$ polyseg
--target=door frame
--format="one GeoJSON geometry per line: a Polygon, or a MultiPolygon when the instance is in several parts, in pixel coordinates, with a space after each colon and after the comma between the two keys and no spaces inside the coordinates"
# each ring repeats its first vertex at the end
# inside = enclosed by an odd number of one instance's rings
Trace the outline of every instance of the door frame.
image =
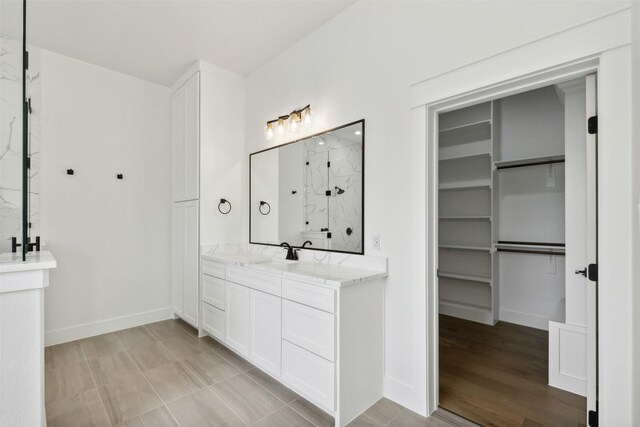
{"type": "Polygon", "coordinates": [[[598,344],[599,418],[601,425],[628,425],[631,419],[631,382],[632,356],[629,341],[631,337],[631,258],[630,251],[632,236],[628,233],[632,220],[631,181],[631,136],[630,91],[631,81],[629,8],[619,11],[503,53],[418,83],[412,87],[412,132],[415,146],[423,150],[425,223],[424,272],[426,281],[425,298],[425,368],[424,411],[428,415],[438,408],[438,325],[437,262],[437,187],[436,114],[489,100],[596,73],[598,78],[599,136],[598,157],[600,161],[598,192],[602,196],[598,201],[598,249],[600,266],[598,288],[599,313],[598,326],[600,340],[598,344]]]}
{"type": "MultiPolygon", "coordinates": [[[[437,221],[438,211],[438,199],[437,195],[439,162],[438,147],[438,114],[500,99],[510,96],[531,91],[540,88],[581,78],[594,74],[597,76],[599,62],[597,58],[591,58],[577,63],[566,64],[555,69],[542,72],[534,76],[526,76],[509,81],[501,82],[477,92],[461,94],[429,105],[427,109],[427,121],[433,124],[427,138],[427,142],[430,152],[428,165],[433,172],[433,182],[430,190],[434,190],[434,196],[431,204],[432,208],[429,213],[429,221],[437,221]]],[[[436,407],[439,400],[439,351],[438,340],[439,336],[438,301],[439,301],[437,271],[433,287],[429,289],[429,294],[433,296],[430,302],[431,310],[435,310],[437,316],[429,316],[432,320],[434,341],[432,347],[432,351],[435,359],[433,393],[436,399],[433,403],[436,407]]],[[[434,224],[433,233],[434,246],[430,248],[434,258],[433,265],[438,266],[438,253],[437,246],[439,239],[439,233],[438,226],[434,224]]],[[[584,286],[593,286],[592,282],[587,281],[584,286]]],[[[588,409],[597,409],[594,405],[588,409]]]]}

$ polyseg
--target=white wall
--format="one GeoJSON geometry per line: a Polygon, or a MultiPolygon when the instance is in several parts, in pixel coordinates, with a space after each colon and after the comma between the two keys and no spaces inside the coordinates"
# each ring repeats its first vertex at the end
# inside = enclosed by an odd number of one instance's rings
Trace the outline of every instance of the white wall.
{"type": "MultiPolygon", "coordinates": [[[[633,33],[632,62],[632,77],[633,103],[632,107],[633,127],[632,132],[634,144],[632,153],[635,165],[640,165],[640,120],[637,119],[640,115],[640,2],[635,1],[632,6],[632,29],[633,33]]],[[[633,263],[634,267],[633,276],[633,287],[634,297],[633,302],[634,312],[634,337],[640,336],[640,298],[640,168],[636,166],[633,170],[633,203],[634,207],[632,231],[633,239],[633,263]]],[[[633,409],[634,425],[640,425],[640,339],[634,339],[634,384],[633,409]]]]}
{"type": "Polygon", "coordinates": [[[74,339],[168,316],[170,303],[170,170],[170,89],[44,50],[42,56],[42,237],[58,260],[58,268],[51,273],[51,286],[47,289],[45,326],[48,344],[74,339]],[[67,168],[74,168],[75,176],[66,175],[67,168]],[[116,180],[116,173],[124,173],[124,180],[116,180]]]}
{"type": "MultiPolygon", "coordinates": [[[[216,66],[212,73],[203,69],[200,73],[200,245],[226,243],[236,243],[242,231],[243,210],[247,207],[243,205],[241,184],[245,172],[243,168],[244,152],[244,85],[241,77],[218,73],[216,66]],[[217,208],[221,198],[227,199],[232,205],[231,212],[223,216],[217,208]]],[[[225,213],[230,207],[225,204],[221,208],[225,213]]]]}
{"type": "Polygon", "coordinates": [[[247,83],[247,153],[285,141],[265,142],[262,133],[266,121],[311,102],[314,111],[314,126],[310,134],[362,118],[367,119],[365,185],[365,253],[389,256],[389,276],[386,288],[385,352],[385,395],[420,412],[426,411],[426,338],[424,310],[426,257],[424,233],[425,228],[424,195],[419,193],[424,183],[424,150],[411,145],[410,85],[414,83],[613,11],[629,3],[607,2],[359,2],[329,22],[250,76],[247,83]],[[371,250],[371,234],[381,234],[381,252],[371,250]]]}

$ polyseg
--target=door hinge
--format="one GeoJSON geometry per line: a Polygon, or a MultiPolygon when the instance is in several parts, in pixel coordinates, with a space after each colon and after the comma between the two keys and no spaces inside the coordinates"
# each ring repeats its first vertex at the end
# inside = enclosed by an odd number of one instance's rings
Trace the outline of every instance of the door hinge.
{"type": "Polygon", "coordinates": [[[598,425],[598,416],[596,411],[592,410],[591,409],[588,413],[588,423],[589,427],[597,427],[598,425]]]}
{"type": "Polygon", "coordinates": [[[27,157],[26,160],[27,169],[31,169],[31,158],[29,157],[27,157]]]}
{"type": "Polygon", "coordinates": [[[327,162],[327,167],[330,168],[330,161],[327,162]]]}
{"type": "Polygon", "coordinates": [[[598,265],[596,264],[589,264],[587,268],[588,272],[587,276],[590,281],[592,281],[596,282],[598,279],[598,265]]]}
{"type": "Polygon", "coordinates": [[[590,134],[597,134],[598,130],[598,116],[593,116],[588,118],[588,124],[587,122],[588,132],[590,134]]]}
{"type": "Polygon", "coordinates": [[[28,51],[24,51],[23,61],[24,65],[24,69],[27,70],[29,69],[29,53],[28,51]]]}
{"type": "Polygon", "coordinates": [[[32,114],[32,107],[31,98],[28,98],[27,103],[27,110],[29,114],[32,114]]]}

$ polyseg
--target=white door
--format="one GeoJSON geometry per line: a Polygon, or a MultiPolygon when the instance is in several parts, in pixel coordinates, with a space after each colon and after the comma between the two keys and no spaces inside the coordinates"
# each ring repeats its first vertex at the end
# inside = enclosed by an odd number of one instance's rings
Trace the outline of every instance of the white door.
{"type": "Polygon", "coordinates": [[[174,202],[199,199],[199,116],[200,112],[199,95],[199,74],[197,73],[175,92],[172,98],[172,182],[172,198],[174,202]]]}
{"type": "Polygon", "coordinates": [[[587,204],[586,208],[587,226],[586,235],[587,259],[588,265],[584,267],[587,271],[587,329],[587,399],[588,425],[597,426],[598,397],[597,393],[598,377],[598,356],[597,352],[598,342],[597,324],[598,320],[597,305],[597,264],[598,260],[597,251],[597,108],[596,85],[596,74],[586,76],[586,106],[587,128],[586,148],[587,170],[587,204]],[[595,120],[595,129],[592,123],[588,123],[595,120]]]}
{"type": "Polygon", "coordinates": [[[281,366],[281,318],[282,308],[281,298],[254,290],[250,290],[250,360],[259,367],[273,375],[280,376],[281,366]]]}
{"type": "Polygon", "coordinates": [[[250,314],[250,292],[249,288],[243,286],[228,282],[227,287],[225,314],[226,314],[226,344],[240,354],[249,357],[250,314]]]}
{"type": "Polygon", "coordinates": [[[175,92],[172,98],[172,201],[176,202],[185,200],[184,194],[185,156],[185,143],[184,139],[185,133],[185,87],[183,86],[175,92]]]}
{"type": "Polygon", "coordinates": [[[200,110],[199,93],[200,89],[198,72],[185,84],[185,106],[184,157],[184,200],[199,199],[199,140],[200,136],[199,121],[200,110]]]}
{"type": "Polygon", "coordinates": [[[185,259],[184,254],[184,225],[185,221],[184,208],[181,203],[174,203],[172,209],[172,282],[172,302],[174,315],[182,316],[184,308],[184,271],[185,267],[184,263],[185,259]]]}
{"type": "Polygon", "coordinates": [[[183,202],[184,208],[184,306],[183,319],[194,327],[198,328],[199,288],[199,243],[198,220],[198,201],[183,202]]]}

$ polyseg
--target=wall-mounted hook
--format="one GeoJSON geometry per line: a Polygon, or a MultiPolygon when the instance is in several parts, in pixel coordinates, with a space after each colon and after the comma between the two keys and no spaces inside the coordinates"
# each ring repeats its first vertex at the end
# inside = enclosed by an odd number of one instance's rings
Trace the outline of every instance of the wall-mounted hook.
{"type": "Polygon", "coordinates": [[[231,212],[232,208],[232,206],[231,204],[227,199],[221,198],[219,204],[218,203],[218,208],[219,212],[225,215],[231,212]],[[227,211],[223,211],[221,208],[222,204],[223,205],[228,203],[229,207],[227,211]]]}
{"type": "Polygon", "coordinates": [[[67,175],[74,175],[74,170],[72,169],[67,169],[67,172],[66,170],[67,175]]]}
{"type": "Polygon", "coordinates": [[[293,190],[290,192],[294,195],[297,194],[297,190],[293,190]]]}
{"type": "Polygon", "coordinates": [[[120,173],[116,175],[116,178],[120,180],[124,179],[123,178],[123,174],[120,173]]]}

